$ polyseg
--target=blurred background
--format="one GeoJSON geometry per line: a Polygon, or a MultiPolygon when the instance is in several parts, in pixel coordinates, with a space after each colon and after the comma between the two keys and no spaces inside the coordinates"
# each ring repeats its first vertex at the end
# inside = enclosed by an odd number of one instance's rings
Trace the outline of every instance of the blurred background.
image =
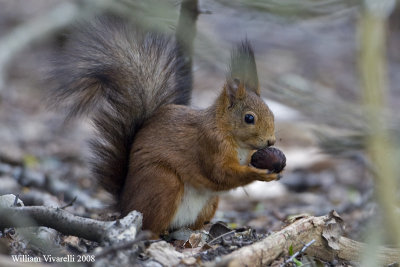
{"type": "MultiPolygon", "coordinates": [[[[395,244],[400,240],[396,226],[398,214],[398,198],[397,188],[399,155],[400,55],[400,8],[396,1],[326,0],[213,0],[199,0],[201,12],[197,22],[197,35],[194,48],[194,90],[192,106],[196,108],[208,107],[222,89],[231,48],[246,37],[254,47],[263,97],[274,113],[276,120],[276,146],[284,152],[287,158],[287,166],[281,181],[266,183],[257,182],[224,195],[215,218],[227,222],[231,227],[250,226],[262,233],[279,230],[288,217],[301,214],[324,215],[334,208],[347,224],[346,233],[352,238],[365,241],[376,229],[385,229],[379,237],[382,243],[395,244]]],[[[95,217],[111,201],[105,192],[95,185],[85,160],[89,156],[87,142],[92,130],[86,118],[64,123],[63,115],[46,108],[45,90],[52,85],[45,81],[46,73],[51,67],[50,56],[64,46],[76,22],[104,12],[132,17],[139,25],[173,33],[176,26],[179,13],[179,1],[33,0],[0,0],[0,194],[19,193],[26,203],[35,203],[35,194],[47,194],[54,203],[68,202],[79,193],[74,212],[95,217]]]]}

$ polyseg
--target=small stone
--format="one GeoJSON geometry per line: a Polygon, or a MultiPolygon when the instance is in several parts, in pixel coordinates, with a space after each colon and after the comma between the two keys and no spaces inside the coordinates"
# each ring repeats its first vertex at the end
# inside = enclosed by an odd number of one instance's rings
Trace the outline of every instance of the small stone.
{"type": "MultiPolygon", "coordinates": [[[[13,207],[15,203],[17,196],[16,196],[12,194],[8,194],[0,196],[0,207],[5,208],[9,207],[13,207]]],[[[18,197],[16,205],[19,206],[24,206],[24,204],[18,197]]]]}

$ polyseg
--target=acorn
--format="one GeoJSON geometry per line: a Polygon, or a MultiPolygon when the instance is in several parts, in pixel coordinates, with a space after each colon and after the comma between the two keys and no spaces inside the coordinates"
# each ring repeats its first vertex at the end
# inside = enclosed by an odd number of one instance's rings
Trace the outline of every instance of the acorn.
{"type": "Polygon", "coordinates": [[[258,150],[253,154],[251,158],[251,162],[252,166],[253,166],[260,169],[267,169],[272,172],[274,173],[278,173],[282,171],[286,165],[286,158],[282,151],[276,148],[272,147],[268,147],[263,149],[258,150]]]}

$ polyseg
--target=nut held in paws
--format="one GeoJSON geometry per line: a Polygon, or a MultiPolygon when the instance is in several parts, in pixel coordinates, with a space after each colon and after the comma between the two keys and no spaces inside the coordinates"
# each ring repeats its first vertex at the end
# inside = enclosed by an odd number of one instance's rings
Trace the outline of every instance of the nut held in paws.
{"type": "Polygon", "coordinates": [[[276,148],[272,147],[267,147],[267,148],[256,151],[252,156],[251,160],[251,164],[255,167],[261,169],[267,169],[275,173],[278,173],[282,171],[286,165],[286,158],[282,151],[276,148]]]}

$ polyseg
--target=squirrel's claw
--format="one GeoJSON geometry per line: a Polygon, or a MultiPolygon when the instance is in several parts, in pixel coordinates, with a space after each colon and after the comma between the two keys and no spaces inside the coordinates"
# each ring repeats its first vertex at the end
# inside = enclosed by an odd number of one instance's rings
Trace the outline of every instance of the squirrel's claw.
{"type": "Polygon", "coordinates": [[[269,182],[270,181],[279,180],[281,178],[281,174],[279,173],[268,172],[262,179],[259,180],[261,181],[265,181],[269,182]]]}

